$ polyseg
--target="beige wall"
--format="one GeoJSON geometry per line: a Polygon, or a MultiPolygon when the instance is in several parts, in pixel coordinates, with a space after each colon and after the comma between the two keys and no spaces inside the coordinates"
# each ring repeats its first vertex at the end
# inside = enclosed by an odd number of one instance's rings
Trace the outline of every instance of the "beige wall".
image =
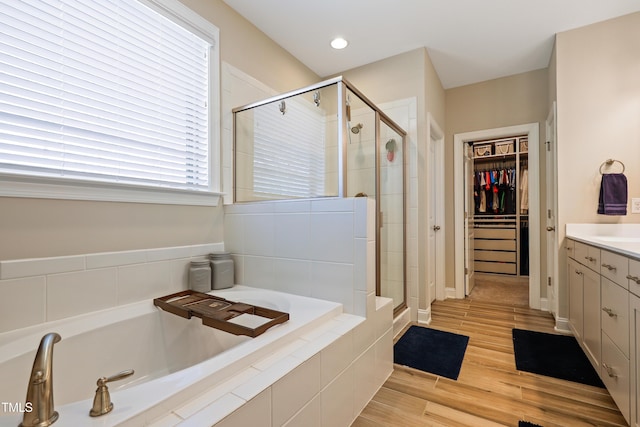
{"type": "MultiPolygon", "coordinates": [[[[125,250],[219,242],[223,241],[222,220],[222,208],[147,204],[73,201],[63,200],[0,198],[0,260],[67,255],[97,252],[125,250]]],[[[229,63],[278,90],[287,91],[316,82],[320,78],[220,0],[183,0],[186,5],[216,25],[220,30],[220,44],[221,60],[229,63]]]]}
{"type": "MultiPolygon", "coordinates": [[[[454,230],[454,207],[453,138],[455,134],[538,122],[541,141],[543,141],[545,130],[545,121],[549,111],[548,92],[548,77],[546,68],[534,71],[446,90],[446,136],[445,165],[451,165],[445,168],[445,192],[448,196],[446,203],[446,229],[454,230]]],[[[454,233],[448,233],[446,240],[446,285],[454,288],[455,273],[454,262],[454,233]]],[[[544,144],[541,144],[540,159],[541,197],[541,213],[546,211],[544,171],[545,167],[544,144]]],[[[541,259],[545,259],[546,237],[541,233],[541,259]]],[[[546,293],[546,287],[541,286],[541,291],[546,293]]],[[[546,277],[543,270],[541,277],[546,277]]]]}
{"type": "MultiPolygon", "coordinates": [[[[640,197],[640,171],[639,166],[640,152],[640,12],[558,34],[556,38],[556,67],[558,126],[558,229],[559,244],[563,245],[566,223],[640,223],[640,215],[631,213],[629,208],[627,217],[597,215],[597,204],[601,178],[599,172],[600,164],[611,157],[625,162],[629,198],[640,197]]],[[[564,264],[566,260],[564,252],[560,250],[559,261],[560,270],[559,315],[567,317],[567,296],[564,264]]],[[[621,171],[617,165],[612,171],[621,171]]]]}

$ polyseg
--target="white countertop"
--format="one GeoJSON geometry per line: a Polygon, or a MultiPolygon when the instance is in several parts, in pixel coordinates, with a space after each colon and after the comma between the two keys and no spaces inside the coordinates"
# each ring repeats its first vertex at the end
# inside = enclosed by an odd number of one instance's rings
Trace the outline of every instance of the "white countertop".
{"type": "Polygon", "coordinates": [[[607,250],[640,260],[640,224],[566,224],[566,237],[607,250]]]}

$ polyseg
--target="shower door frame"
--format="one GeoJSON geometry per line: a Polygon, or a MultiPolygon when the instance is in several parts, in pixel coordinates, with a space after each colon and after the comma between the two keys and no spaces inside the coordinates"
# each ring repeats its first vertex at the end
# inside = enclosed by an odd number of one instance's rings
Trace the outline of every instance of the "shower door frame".
{"type": "Polygon", "coordinates": [[[407,308],[407,249],[406,192],[406,144],[407,132],[383,112],[361,92],[340,75],[338,87],[338,98],[341,103],[338,120],[343,125],[339,137],[339,143],[341,150],[339,157],[339,169],[343,176],[339,178],[339,197],[346,197],[347,191],[347,153],[348,129],[346,117],[347,101],[346,88],[357,96],[375,112],[375,162],[376,166],[375,183],[376,192],[375,196],[376,206],[376,295],[381,297],[381,254],[382,250],[380,233],[383,223],[381,207],[380,175],[381,167],[381,158],[380,154],[381,142],[381,133],[380,124],[384,123],[402,137],[402,183],[403,195],[402,199],[403,211],[402,221],[403,225],[403,260],[402,264],[403,280],[403,301],[393,308],[394,318],[407,308]]]}

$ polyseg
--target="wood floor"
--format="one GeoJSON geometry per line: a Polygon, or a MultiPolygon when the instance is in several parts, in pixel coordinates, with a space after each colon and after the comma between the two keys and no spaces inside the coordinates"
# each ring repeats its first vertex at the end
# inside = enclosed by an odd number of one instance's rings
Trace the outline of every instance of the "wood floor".
{"type": "Polygon", "coordinates": [[[435,302],[432,306],[432,328],[468,335],[470,338],[459,377],[456,381],[394,364],[394,372],[352,425],[353,427],[428,426],[517,426],[520,419],[546,427],[599,426],[623,426],[627,424],[605,389],[599,388],[518,371],[515,367],[512,342],[512,327],[554,333],[551,314],[520,306],[488,303],[466,299],[435,302]]]}

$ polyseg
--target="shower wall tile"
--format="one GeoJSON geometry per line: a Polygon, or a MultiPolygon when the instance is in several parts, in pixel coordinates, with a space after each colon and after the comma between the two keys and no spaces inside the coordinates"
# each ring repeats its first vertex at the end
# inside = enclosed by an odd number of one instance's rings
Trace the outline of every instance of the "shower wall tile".
{"type": "Polygon", "coordinates": [[[310,250],[310,256],[313,260],[353,263],[354,239],[354,226],[353,213],[349,212],[344,213],[338,212],[330,213],[315,213],[311,215],[311,240],[313,244],[310,250]]]}
{"type": "Polygon", "coordinates": [[[18,279],[0,280],[0,333],[44,322],[46,314],[46,280],[44,276],[31,277],[18,279]],[[16,303],[19,301],[28,301],[28,306],[16,303]]]}
{"type": "Polygon", "coordinates": [[[311,286],[310,282],[311,274],[311,261],[306,260],[284,259],[276,259],[274,263],[275,275],[274,290],[305,296],[311,296],[311,286]]]}
{"type": "Polygon", "coordinates": [[[312,212],[353,212],[354,208],[354,198],[327,198],[325,199],[315,199],[311,201],[311,208],[312,212]]]}
{"type": "Polygon", "coordinates": [[[308,259],[310,250],[310,236],[311,232],[310,227],[310,216],[305,213],[285,213],[275,216],[275,236],[277,236],[275,243],[275,255],[278,257],[289,258],[308,259]]]}
{"type": "Polygon", "coordinates": [[[250,256],[244,256],[243,275],[243,280],[242,284],[261,288],[272,289],[275,285],[275,271],[274,258],[268,257],[250,256]]]}
{"type": "Polygon", "coordinates": [[[244,226],[244,236],[243,245],[245,253],[249,255],[264,256],[275,256],[275,220],[273,214],[250,214],[245,217],[244,226]]]}

